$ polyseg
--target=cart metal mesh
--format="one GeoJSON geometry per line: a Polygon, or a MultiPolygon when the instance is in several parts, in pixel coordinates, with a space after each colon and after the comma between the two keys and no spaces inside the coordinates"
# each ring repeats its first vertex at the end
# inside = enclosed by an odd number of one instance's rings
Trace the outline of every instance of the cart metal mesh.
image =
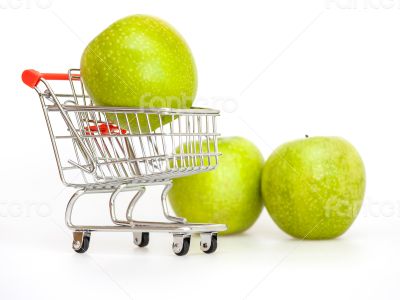
{"type": "Polygon", "coordinates": [[[86,94],[77,69],[68,71],[68,80],[56,83],[64,85],[65,94],[53,93],[53,87],[43,78],[35,88],[41,100],[62,181],[69,186],[112,186],[123,184],[143,185],[166,181],[175,178],[212,170],[218,165],[218,154],[216,119],[220,112],[214,110],[198,108],[186,109],[146,109],[126,107],[105,107],[95,106],[86,94]]]}

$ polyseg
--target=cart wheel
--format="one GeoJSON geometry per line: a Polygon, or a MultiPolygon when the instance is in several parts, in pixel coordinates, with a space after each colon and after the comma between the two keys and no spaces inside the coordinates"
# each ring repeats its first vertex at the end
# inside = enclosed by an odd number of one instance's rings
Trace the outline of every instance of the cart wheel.
{"type": "Polygon", "coordinates": [[[216,251],[217,247],[217,233],[203,233],[199,235],[201,236],[200,246],[201,250],[205,253],[210,254],[216,251]]]}
{"type": "Polygon", "coordinates": [[[138,246],[139,247],[144,247],[148,245],[149,243],[149,232],[135,232],[133,233],[134,239],[134,244],[138,246]]]}
{"type": "Polygon", "coordinates": [[[90,232],[74,232],[74,239],[72,245],[73,250],[78,253],[84,253],[88,250],[90,242],[90,232]]]}
{"type": "Polygon", "coordinates": [[[189,250],[190,246],[190,242],[191,236],[186,234],[174,234],[173,237],[173,241],[172,248],[175,254],[179,256],[182,256],[187,254],[189,250]]]}

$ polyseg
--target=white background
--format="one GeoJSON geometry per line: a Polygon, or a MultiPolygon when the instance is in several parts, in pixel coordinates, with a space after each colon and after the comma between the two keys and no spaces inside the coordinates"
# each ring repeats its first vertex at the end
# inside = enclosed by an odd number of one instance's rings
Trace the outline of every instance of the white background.
{"type": "MultiPolygon", "coordinates": [[[[399,299],[400,295],[400,172],[399,82],[400,72],[400,0],[255,1],[120,1],[0,0],[0,33],[1,135],[0,276],[0,299],[295,299],[399,299]],[[94,233],[89,251],[84,255],[75,254],[71,248],[72,236],[64,224],[64,207],[73,190],[64,188],[59,180],[47,130],[36,94],[20,82],[20,73],[27,68],[35,68],[43,72],[63,72],[72,67],[79,67],[80,56],[86,44],[103,29],[119,18],[136,13],[152,14],[167,20],[179,30],[192,48],[199,71],[199,87],[197,105],[222,109],[219,127],[224,136],[239,135],[252,140],[266,157],[281,143],[308,135],[335,135],[344,137],[355,145],[363,157],[367,171],[367,190],[363,208],[356,222],[344,236],[332,241],[300,241],[292,239],[279,230],[264,211],[255,226],[243,235],[219,238],[219,250],[213,255],[202,254],[194,240],[189,255],[177,258],[171,251],[170,235],[153,234],[148,249],[137,249],[129,233],[94,233]]],[[[83,203],[79,210],[79,218],[101,222],[107,219],[106,198],[83,203]]],[[[160,190],[156,188],[139,204],[140,216],[155,219],[161,216],[159,201],[160,190]]]]}

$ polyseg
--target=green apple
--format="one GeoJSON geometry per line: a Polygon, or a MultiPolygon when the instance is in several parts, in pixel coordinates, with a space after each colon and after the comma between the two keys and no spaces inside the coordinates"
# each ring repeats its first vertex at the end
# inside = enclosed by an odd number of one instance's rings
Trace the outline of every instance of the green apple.
{"type": "Polygon", "coordinates": [[[262,193],[265,205],[274,222],[284,231],[294,237],[302,239],[328,239],[340,236],[349,228],[355,219],[362,205],[366,183],[364,166],[361,158],[356,149],[347,141],[338,137],[314,137],[293,141],[285,144],[276,149],[268,159],[263,169],[262,176],[262,193]]]}
{"type": "MultiPolygon", "coordinates": [[[[89,95],[96,105],[149,108],[157,107],[178,108],[190,108],[195,97],[197,86],[197,73],[194,59],[188,46],[182,37],[172,26],[160,19],[151,16],[141,15],[134,15],[122,19],[114,23],[93,39],[85,49],[81,58],[81,76],[89,95]]],[[[161,125],[158,116],[150,116],[150,129],[145,115],[140,115],[139,119],[142,131],[146,132],[157,128],[161,125]]],[[[128,122],[124,115],[118,115],[118,121],[127,128],[129,123],[132,131],[137,132],[138,128],[136,119],[134,115],[128,117],[128,122]]],[[[115,121],[117,117],[112,113],[107,116],[115,121]]],[[[164,117],[163,123],[172,120],[164,117]]]]}
{"type": "MultiPolygon", "coordinates": [[[[179,216],[185,217],[188,221],[198,223],[217,223],[226,224],[229,229],[222,234],[231,234],[244,231],[253,225],[257,219],[263,207],[262,202],[260,186],[261,173],[264,161],[262,155],[255,145],[243,138],[239,137],[219,138],[218,147],[222,155],[219,159],[219,165],[215,170],[208,172],[176,179],[173,180],[173,186],[168,196],[175,213],[179,216]]],[[[206,151],[206,145],[203,144],[203,150],[206,151]]]]}

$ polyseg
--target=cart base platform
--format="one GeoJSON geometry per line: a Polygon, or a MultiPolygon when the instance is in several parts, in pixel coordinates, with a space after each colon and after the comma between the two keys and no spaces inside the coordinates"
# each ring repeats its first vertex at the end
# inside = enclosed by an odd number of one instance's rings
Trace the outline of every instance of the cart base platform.
{"type": "Polygon", "coordinates": [[[130,226],[120,225],[98,226],[84,226],[74,225],[69,228],[75,231],[94,231],[113,232],[117,231],[132,232],[156,232],[179,233],[188,233],[190,234],[208,232],[217,232],[224,231],[227,229],[226,225],[220,224],[193,223],[182,223],[184,224],[176,223],[152,222],[138,222],[130,226]]]}
{"type": "Polygon", "coordinates": [[[191,237],[192,234],[200,234],[200,249],[205,253],[212,253],[216,251],[217,247],[217,236],[218,232],[224,231],[228,228],[223,224],[189,223],[183,218],[170,215],[167,203],[167,194],[172,186],[172,182],[166,182],[161,197],[163,211],[165,218],[170,222],[159,222],[139,221],[133,219],[133,211],[137,202],[145,192],[145,187],[134,187],[122,184],[114,189],[82,189],[77,191],[71,198],[66,209],[65,221],[69,229],[73,230],[73,242],[72,247],[78,253],[83,253],[88,250],[91,236],[91,233],[95,231],[114,232],[120,231],[133,233],[134,244],[140,247],[144,247],[149,244],[149,232],[161,232],[173,234],[173,239],[172,248],[174,253],[179,256],[187,254],[189,250],[191,237]],[[111,193],[109,202],[110,216],[114,225],[77,225],[72,222],[72,214],[73,208],[77,200],[82,196],[89,193],[111,193]],[[117,196],[123,191],[136,191],[127,208],[125,219],[121,220],[117,218],[115,208],[115,203],[117,196]]]}

